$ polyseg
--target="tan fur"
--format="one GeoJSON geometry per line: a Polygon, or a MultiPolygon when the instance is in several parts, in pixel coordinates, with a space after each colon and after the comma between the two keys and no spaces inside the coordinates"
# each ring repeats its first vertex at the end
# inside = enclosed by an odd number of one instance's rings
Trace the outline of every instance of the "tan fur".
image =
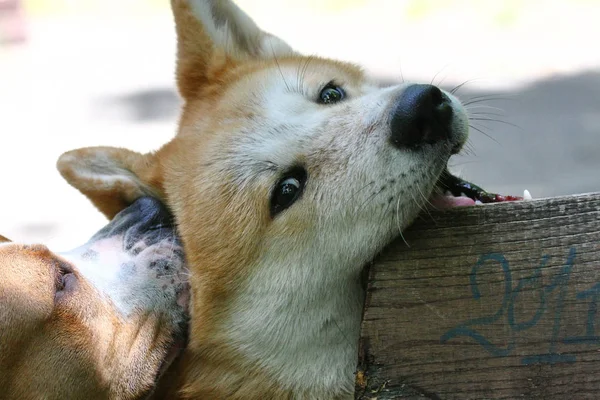
{"type": "Polygon", "coordinates": [[[105,215],[110,219],[136,199],[144,195],[152,195],[160,198],[162,189],[160,181],[153,178],[153,174],[160,174],[160,165],[153,164],[153,159],[141,157],[137,153],[124,149],[117,149],[105,147],[95,147],[97,148],[81,149],[72,157],[70,152],[62,155],[58,168],[61,174],[69,181],[81,182],[78,188],[82,193],[92,200],[93,204],[105,215]],[[82,165],[79,157],[83,157],[87,160],[94,158],[94,169],[89,171],[84,168],[88,164],[82,165]],[[105,182],[106,178],[111,178],[110,183],[105,182]],[[81,176],[81,172],[87,175],[81,176]]]}
{"type": "Polygon", "coordinates": [[[0,340],[0,388],[0,399],[17,399],[21,400],[78,398],[93,399],[133,399],[151,390],[160,365],[164,358],[171,331],[156,315],[146,314],[131,319],[123,320],[111,304],[83,279],[78,280],[78,290],[64,302],[56,303],[54,298],[55,272],[57,265],[66,262],[42,245],[28,246],[8,243],[0,246],[0,340]]]}
{"type": "MultiPolygon", "coordinates": [[[[276,248],[278,242],[291,243],[304,251],[318,233],[315,229],[353,197],[335,197],[336,183],[357,184],[344,174],[363,161],[364,146],[386,146],[389,128],[385,116],[398,92],[376,89],[355,65],[322,58],[301,56],[277,38],[261,31],[231,1],[171,0],[178,38],[177,79],[179,90],[185,100],[177,136],[157,152],[143,155],[120,149],[80,149],[66,154],[57,164],[68,182],[83,192],[108,216],[148,190],[164,199],[176,217],[191,272],[192,304],[189,348],[169,373],[169,383],[159,389],[163,398],[216,399],[331,399],[352,397],[355,342],[337,351],[336,360],[350,358],[341,371],[332,371],[332,381],[319,381],[318,373],[303,375],[303,371],[327,371],[329,360],[302,365],[293,356],[277,371],[278,354],[269,354],[269,336],[256,338],[256,342],[245,342],[231,330],[243,330],[245,316],[260,315],[261,309],[244,310],[260,275],[260,290],[282,291],[284,305],[312,291],[334,310],[338,300],[327,303],[329,286],[356,317],[347,326],[352,341],[357,337],[361,303],[360,268],[390,237],[374,228],[373,243],[366,254],[355,255],[352,268],[321,272],[325,282],[313,281],[305,288],[294,285],[294,275],[282,283],[280,273],[288,268],[303,280],[315,275],[285,263],[286,251],[276,248]],[[268,145],[279,146],[278,141],[263,140],[260,134],[276,134],[293,136],[289,150],[295,156],[293,162],[305,165],[312,183],[301,206],[288,208],[282,221],[272,219],[269,210],[269,194],[287,165],[278,165],[261,149],[268,145]],[[315,104],[319,89],[332,80],[339,83],[355,101],[329,107],[315,104]],[[119,179],[94,173],[106,154],[115,161],[110,171],[119,170],[119,179]],[[301,115],[310,120],[312,110],[321,116],[317,127],[301,125],[307,121],[293,119],[301,115]],[[293,152],[304,144],[302,133],[310,143],[309,150],[293,152]],[[290,102],[289,110],[277,103],[278,99],[290,102]],[[318,184],[327,185],[327,192],[317,192],[318,184]],[[290,114],[279,120],[277,112],[290,114]],[[360,104],[361,95],[371,100],[360,104]],[[284,292],[289,286],[298,292],[284,292]]],[[[407,179],[407,188],[430,193],[450,154],[451,144],[443,144],[420,171],[408,154],[405,169],[397,174],[407,179]],[[423,181],[410,181],[410,175],[423,181]]],[[[412,202],[396,212],[400,231],[415,217],[420,207],[412,202]]],[[[328,224],[339,223],[343,235],[350,236],[352,228],[345,226],[340,219],[369,218],[358,206],[328,224]]],[[[288,316],[284,311],[263,328],[279,332],[269,325],[285,326],[288,316]]],[[[309,295],[305,303],[294,305],[293,312],[312,312],[313,300],[309,295]]],[[[341,333],[330,325],[338,322],[326,320],[318,331],[341,333]]],[[[378,170],[382,187],[398,182],[378,170]]],[[[287,149],[278,147],[272,156],[285,158],[287,149]]],[[[358,179],[373,171],[366,168],[352,177],[358,179]]],[[[332,260],[344,259],[344,254],[334,254],[332,260]]],[[[356,246],[352,245],[339,252],[352,252],[356,246]]],[[[303,324],[290,319],[286,325],[303,324]]],[[[454,145],[461,147],[467,135],[454,145]]],[[[401,196],[395,191],[389,202],[401,196]]],[[[326,347],[325,341],[313,345],[326,347]]]]}
{"type": "MultiPolygon", "coordinates": [[[[250,272],[247,268],[257,259],[258,241],[264,236],[269,220],[267,204],[250,204],[239,212],[232,212],[231,205],[245,202],[253,198],[260,198],[259,194],[231,192],[228,181],[215,180],[214,168],[197,160],[209,160],[211,156],[203,156],[210,150],[216,136],[222,134],[220,127],[228,117],[237,114],[239,110],[221,110],[215,114],[219,116],[201,127],[202,135],[197,136],[198,122],[208,114],[214,114],[214,108],[225,85],[206,85],[185,103],[178,137],[155,153],[142,155],[123,149],[113,149],[111,153],[122,167],[136,175],[144,187],[154,185],[165,195],[164,199],[177,217],[179,229],[192,273],[190,280],[192,295],[190,350],[182,359],[177,371],[182,374],[181,387],[172,386],[166,398],[215,399],[269,399],[316,398],[314,393],[303,393],[282,389],[274,379],[261,371],[260,367],[246,360],[228,345],[228,340],[220,331],[231,300],[250,272]],[[151,176],[158,184],[143,180],[142,176],[151,176]],[[193,131],[187,132],[188,126],[194,126],[193,131]]],[[[67,174],[63,171],[78,169],[71,156],[79,162],[93,163],[89,152],[95,153],[99,149],[92,148],[73,151],[62,157],[58,164],[63,176],[92,200],[95,205],[109,217],[136,198],[134,186],[129,187],[120,181],[108,190],[94,181],[67,174]],[[97,195],[97,186],[103,187],[101,195],[97,195]]],[[[234,82],[238,77],[274,65],[271,61],[241,67],[231,72],[227,69],[219,70],[219,82],[234,82]]],[[[311,63],[316,70],[341,69],[351,78],[361,79],[363,74],[352,66],[334,61],[314,59],[311,63]]],[[[293,57],[278,61],[279,65],[294,64],[304,61],[293,57]]],[[[292,228],[302,230],[303,215],[292,228]]],[[[332,399],[343,396],[337,392],[322,398],[332,399]]],[[[187,93],[192,88],[182,88],[182,93],[187,93]]],[[[260,192],[269,191],[265,185],[260,192]]]]}

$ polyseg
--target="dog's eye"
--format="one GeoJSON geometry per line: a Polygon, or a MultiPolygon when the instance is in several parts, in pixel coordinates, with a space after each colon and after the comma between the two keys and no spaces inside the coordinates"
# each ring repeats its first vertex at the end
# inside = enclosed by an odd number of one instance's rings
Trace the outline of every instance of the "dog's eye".
{"type": "Polygon", "coordinates": [[[306,171],[301,168],[295,168],[288,173],[285,177],[278,182],[273,191],[271,198],[271,215],[274,216],[289,207],[299,198],[303,191],[306,179],[306,171]]]}
{"type": "Polygon", "coordinates": [[[323,104],[331,104],[336,103],[342,100],[345,96],[343,89],[334,85],[331,83],[326,86],[322,90],[319,95],[319,102],[323,104]]]}

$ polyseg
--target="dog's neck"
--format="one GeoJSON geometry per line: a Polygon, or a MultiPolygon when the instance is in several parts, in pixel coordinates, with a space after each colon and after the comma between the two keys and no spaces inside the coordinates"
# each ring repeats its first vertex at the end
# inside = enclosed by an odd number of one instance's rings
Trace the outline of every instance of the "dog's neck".
{"type": "MultiPolygon", "coordinates": [[[[357,356],[358,340],[364,296],[363,274],[359,271],[352,274],[336,272],[323,266],[308,268],[303,265],[262,265],[236,294],[231,305],[217,305],[211,310],[231,310],[226,320],[204,340],[191,344],[172,376],[177,376],[178,384],[169,384],[169,398],[214,398],[247,399],[282,398],[309,399],[318,398],[343,399],[352,397],[357,356]],[[187,376],[191,364],[200,367],[200,375],[187,376]]],[[[192,326],[203,326],[197,319],[192,326]]]]}
{"type": "Polygon", "coordinates": [[[277,381],[279,385],[293,393],[305,393],[309,388],[322,395],[331,389],[351,393],[354,387],[353,374],[356,368],[358,340],[364,295],[360,272],[349,274],[347,270],[337,271],[330,265],[273,265],[261,265],[236,298],[229,321],[224,326],[229,342],[234,345],[244,358],[262,367],[268,376],[277,381]]]}

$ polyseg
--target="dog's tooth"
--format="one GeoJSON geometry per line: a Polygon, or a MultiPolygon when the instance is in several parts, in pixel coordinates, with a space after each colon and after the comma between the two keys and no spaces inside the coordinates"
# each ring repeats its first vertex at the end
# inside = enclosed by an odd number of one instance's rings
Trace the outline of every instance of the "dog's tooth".
{"type": "Polygon", "coordinates": [[[448,196],[453,197],[453,195],[451,191],[447,190],[446,189],[445,196],[448,196]]]}
{"type": "Polygon", "coordinates": [[[468,197],[465,193],[461,192],[460,195],[460,196],[464,197],[468,197]]]}
{"type": "Polygon", "coordinates": [[[524,200],[532,200],[532,196],[528,190],[526,190],[528,189],[524,190],[523,197],[524,200]]]}
{"type": "Polygon", "coordinates": [[[475,204],[478,205],[482,205],[483,203],[479,200],[475,200],[475,204]]]}

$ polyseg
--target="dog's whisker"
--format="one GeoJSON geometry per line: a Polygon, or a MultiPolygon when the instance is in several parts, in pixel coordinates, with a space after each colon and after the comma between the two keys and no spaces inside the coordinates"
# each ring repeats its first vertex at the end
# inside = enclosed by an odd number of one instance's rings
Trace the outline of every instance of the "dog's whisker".
{"type": "Polygon", "coordinates": [[[170,253],[168,261],[169,264],[173,264],[177,256],[177,255],[174,249],[176,245],[174,241],[170,241],[169,244],[170,245],[169,252],[170,253]]]}
{"type": "Polygon", "coordinates": [[[505,113],[505,110],[502,108],[493,106],[485,105],[477,105],[473,106],[469,106],[471,107],[465,106],[465,110],[469,111],[470,113],[470,110],[482,108],[495,110],[505,113]]]}
{"type": "Polygon", "coordinates": [[[291,92],[292,91],[286,80],[278,60],[275,53],[273,46],[271,42],[269,42],[271,49],[272,55],[277,67],[279,72],[288,91],[289,92],[291,92]]]}
{"type": "Polygon", "coordinates": [[[422,207],[422,210],[426,210],[425,211],[429,216],[434,223],[436,222],[434,218],[430,212],[429,207],[431,207],[435,210],[437,210],[437,209],[423,193],[421,189],[417,186],[418,191],[424,201],[424,207],[422,207]]]}
{"type": "MultiPolygon", "coordinates": [[[[428,205],[433,206],[433,205],[425,195],[419,185],[417,185],[417,191],[423,200],[424,201],[424,205],[426,206],[428,205]]],[[[433,179],[433,177],[428,172],[429,177],[428,180],[432,181],[433,179]]],[[[423,207],[426,209],[427,209],[427,207],[423,207]]]]}
{"type": "Polygon", "coordinates": [[[451,168],[458,167],[466,165],[473,164],[481,163],[481,161],[476,160],[473,160],[469,161],[463,161],[456,163],[450,163],[447,165],[451,168]]]}
{"type": "Polygon", "coordinates": [[[308,67],[311,62],[315,57],[313,55],[306,57],[306,58],[305,62],[298,65],[298,71],[297,76],[299,91],[300,93],[304,93],[304,86],[305,76],[308,69],[308,67]]]}
{"type": "Polygon", "coordinates": [[[359,213],[363,210],[364,206],[385,190],[386,189],[382,188],[378,191],[372,194],[362,203],[357,212],[359,213]]]}
{"type": "Polygon", "coordinates": [[[507,115],[502,113],[488,112],[482,111],[484,112],[469,112],[469,116],[475,115],[494,116],[502,117],[506,117],[507,115]]]}
{"type": "Polygon", "coordinates": [[[512,93],[487,93],[489,94],[485,94],[472,97],[466,100],[467,102],[473,100],[477,100],[489,98],[510,99],[514,99],[520,96],[516,93],[510,94],[512,93]]]}
{"type": "Polygon", "coordinates": [[[475,130],[481,133],[498,144],[500,144],[499,142],[490,135],[483,131],[483,130],[476,127],[472,124],[469,124],[469,126],[470,128],[475,130]]]}
{"type": "Polygon", "coordinates": [[[418,200],[413,194],[412,190],[408,190],[408,192],[410,195],[414,203],[415,204],[416,204],[418,210],[422,210],[424,205],[425,204],[420,203],[418,200]]]}
{"type": "Polygon", "coordinates": [[[404,76],[403,74],[402,63],[399,59],[399,71],[401,80],[401,84],[404,84],[405,82],[404,76]]]}
{"type": "Polygon", "coordinates": [[[477,104],[483,102],[492,101],[513,100],[515,98],[503,97],[497,96],[499,97],[492,97],[480,98],[470,99],[462,104],[465,107],[469,106],[473,104],[477,104]]]}
{"type": "Polygon", "coordinates": [[[465,155],[475,156],[473,157],[477,156],[474,148],[472,144],[473,143],[466,143],[464,147],[463,148],[462,153],[467,154],[465,155]]]}
{"type": "Polygon", "coordinates": [[[354,197],[367,188],[375,184],[377,182],[373,181],[370,181],[370,182],[364,185],[360,188],[351,194],[349,198],[354,199],[354,197]]]}
{"type": "Polygon", "coordinates": [[[505,121],[497,119],[489,118],[484,118],[476,117],[474,118],[470,117],[469,120],[476,121],[487,121],[499,123],[508,125],[514,127],[518,129],[522,129],[521,127],[517,125],[510,122],[505,121]]]}
{"type": "Polygon", "coordinates": [[[303,90],[301,90],[302,85],[301,84],[300,73],[302,66],[301,64],[298,64],[296,70],[296,89],[299,93],[303,93],[303,90]]]}
{"type": "MultiPolygon", "coordinates": [[[[450,64],[451,63],[448,63],[434,75],[430,82],[430,85],[433,85],[435,80],[439,74],[443,72],[450,64]]],[[[441,84],[441,82],[436,85],[438,86],[442,85],[441,84]]]]}
{"type": "Polygon", "coordinates": [[[342,330],[334,317],[331,320],[335,325],[339,331],[342,335],[342,339],[346,344],[351,345],[352,345],[352,341],[348,338],[347,333],[342,330]]]}
{"type": "Polygon", "coordinates": [[[313,55],[307,57],[301,69],[300,80],[302,87],[302,93],[304,93],[304,85],[305,77],[309,67],[310,63],[314,60],[315,56],[311,56],[313,55]]]}
{"type": "Polygon", "coordinates": [[[455,95],[458,91],[459,90],[466,85],[475,81],[482,80],[482,78],[473,78],[475,79],[471,79],[467,80],[460,84],[456,86],[451,90],[450,91],[451,94],[455,95]]]}
{"type": "Polygon", "coordinates": [[[410,246],[403,234],[400,219],[400,210],[399,210],[401,199],[399,195],[396,204],[396,208],[395,212],[397,224],[397,229],[399,233],[399,235],[402,239],[405,244],[410,248],[410,246]]]}
{"type": "Polygon", "coordinates": [[[483,122],[475,121],[469,121],[470,125],[476,126],[487,131],[487,132],[491,134],[495,132],[495,128],[483,122]]]}

